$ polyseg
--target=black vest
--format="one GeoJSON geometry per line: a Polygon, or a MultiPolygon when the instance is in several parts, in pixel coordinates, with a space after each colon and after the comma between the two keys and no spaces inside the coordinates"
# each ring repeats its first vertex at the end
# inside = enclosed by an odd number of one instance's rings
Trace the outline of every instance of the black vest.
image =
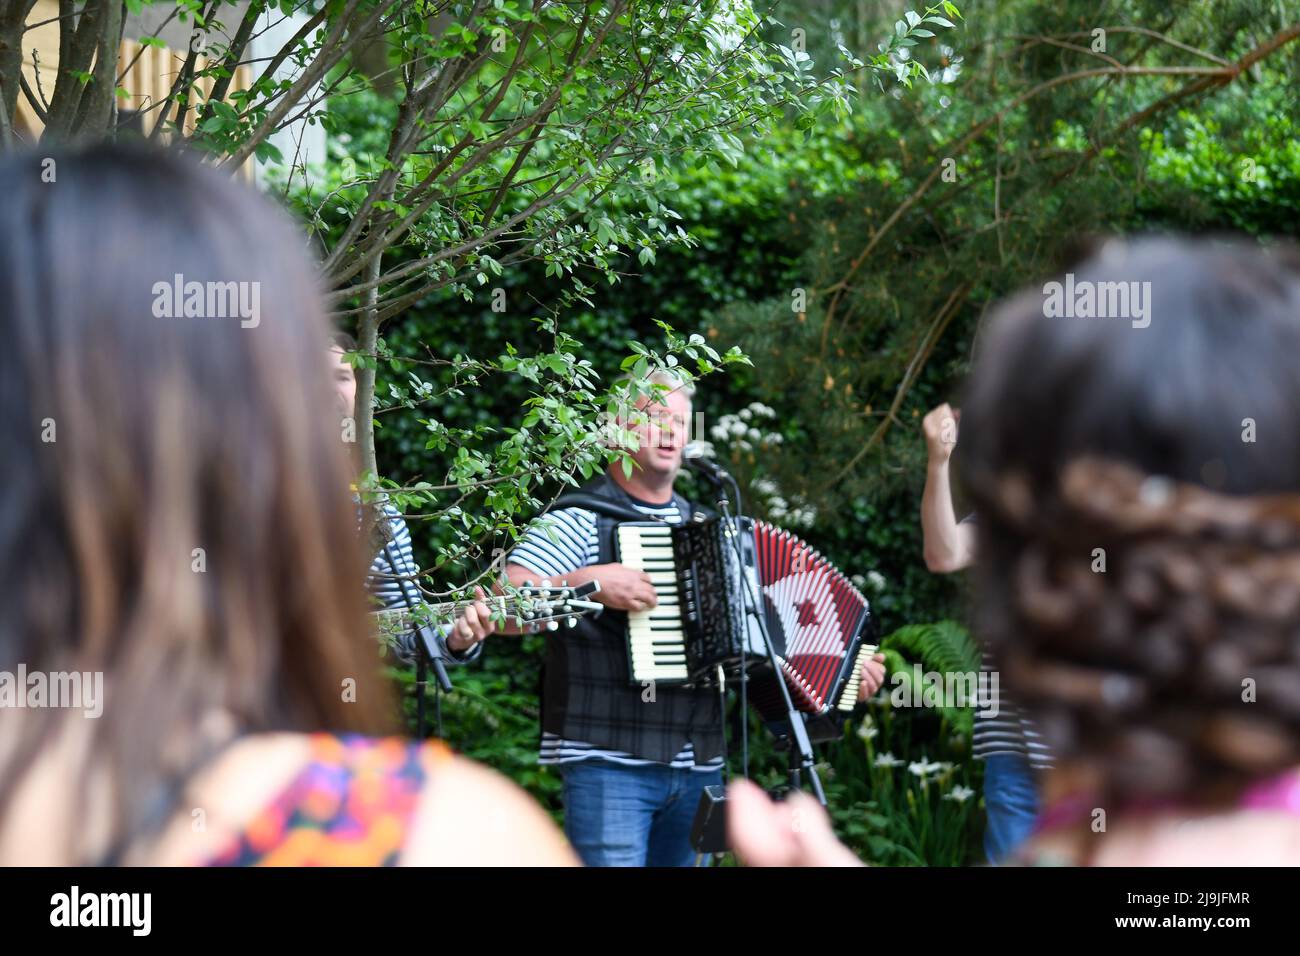
{"type": "MultiPolygon", "coordinates": [[[[607,608],[597,617],[583,617],[574,627],[547,634],[542,693],[542,729],[566,739],[586,742],[598,748],[628,752],[640,758],[668,764],[689,740],[699,764],[723,754],[723,736],[720,699],[716,690],[692,690],[675,686],[631,684],[626,634],[627,613],[607,608]]],[[[636,502],[606,474],[582,487],[582,492],[631,508],[636,502]]],[[[596,512],[600,564],[614,562],[614,530],[621,520],[596,512]]],[[[696,509],[676,493],[672,499],[687,521],[696,509]]]]}

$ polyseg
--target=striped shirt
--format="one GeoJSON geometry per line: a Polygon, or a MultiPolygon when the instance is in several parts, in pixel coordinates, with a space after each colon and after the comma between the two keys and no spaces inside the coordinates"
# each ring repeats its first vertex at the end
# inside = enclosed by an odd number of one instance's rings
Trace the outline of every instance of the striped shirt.
{"type": "MultiPolygon", "coordinates": [[[[1035,723],[1009,700],[991,681],[981,677],[981,692],[975,714],[972,753],[978,760],[993,755],[1018,755],[1026,758],[1035,770],[1049,769],[1052,765],[1052,756],[1035,723]],[[996,717],[987,712],[995,709],[996,717]]],[[[992,674],[996,669],[990,655],[983,654],[981,674],[992,674]]]]}
{"type": "Polygon", "coordinates": [[[379,552],[373,560],[367,582],[367,590],[384,609],[405,608],[406,604],[403,596],[402,583],[396,575],[406,576],[417,573],[417,566],[414,559],[412,537],[404,518],[394,505],[387,503],[382,507],[389,524],[389,540],[387,548],[379,552]]]}
{"type": "MultiPolygon", "coordinates": [[[[389,524],[389,543],[373,559],[366,582],[367,591],[384,610],[405,609],[410,606],[404,597],[403,588],[409,593],[411,602],[417,605],[423,599],[414,580],[419,570],[414,558],[412,536],[400,511],[390,503],[384,503],[383,510],[389,524]]],[[[482,642],[476,643],[460,656],[446,645],[447,628],[438,628],[438,643],[446,663],[453,664],[467,663],[476,660],[482,653],[482,642]]],[[[396,636],[395,654],[403,663],[412,664],[416,655],[416,631],[407,631],[396,636]]]]}
{"type": "MultiPolygon", "coordinates": [[[[599,563],[600,548],[596,512],[579,508],[566,508],[549,513],[535,522],[521,539],[510,556],[510,561],[523,567],[543,580],[556,581],[578,569],[599,563]]],[[[589,743],[564,738],[544,730],[540,746],[539,765],[567,764],[590,759],[600,759],[627,766],[650,766],[656,762],[636,757],[630,753],[599,748],[589,743]]],[[[667,766],[712,772],[722,766],[722,757],[717,757],[703,764],[696,763],[692,744],[688,741],[667,766]]],[[[675,503],[657,506],[634,503],[635,508],[647,515],[674,524],[682,524],[683,516],[675,503]]]]}
{"type": "MultiPolygon", "coordinates": [[[[985,676],[980,679],[980,698],[975,713],[972,747],[972,754],[977,760],[993,755],[1013,755],[1027,758],[1033,769],[1049,769],[1053,763],[1051,753],[1033,721],[1000,692],[1000,682],[996,685],[985,676]]],[[[993,674],[996,668],[991,656],[984,653],[981,662],[981,675],[993,674]]],[[[962,519],[961,524],[975,524],[978,518],[973,512],[962,519]]]]}

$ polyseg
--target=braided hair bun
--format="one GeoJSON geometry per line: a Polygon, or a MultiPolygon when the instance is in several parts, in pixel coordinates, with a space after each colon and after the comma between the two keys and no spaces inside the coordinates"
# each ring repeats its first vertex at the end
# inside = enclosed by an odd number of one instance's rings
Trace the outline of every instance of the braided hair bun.
{"type": "Polygon", "coordinates": [[[1092,308],[1063,314],[1056,286],[1021,295],[1003,308],[991,326],[966,398],[957,464],[979,515],[978,625],[1009,689],[1039,720],[1061,763],[1082,776],[1099,796],[1124,803],[1154,799],[1209,805],[1228,804],[1252,781],[1300,765],[1300,273],[1294,251],[1227,242],[1150,239],[1109,245],[1060,281],[1062,289],[1094,295],[1092,308]],[[1102,315],[1096,304],[1117,301],[1120,286],[1128,289],[1129,314],[1102,315]]]}

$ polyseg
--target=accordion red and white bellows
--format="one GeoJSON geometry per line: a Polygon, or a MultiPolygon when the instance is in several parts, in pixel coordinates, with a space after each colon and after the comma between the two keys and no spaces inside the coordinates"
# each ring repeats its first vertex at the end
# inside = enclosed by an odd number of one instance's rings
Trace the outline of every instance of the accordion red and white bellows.
{"type": "Polygon", "coordinates": [[[823,715],[835,710],[851,710],[856,702],[861,662],[876,648],[863,644],[873,625],[868,600],[829,561],[796,536],[765,522],[740,519],[738,536],[718,517],[672,527],[658,522],[620,523],[615,533],[619,561],[648,572],[660,597],[657,609],[628,615],[629,678],[634,682],[656,681],[702,685],[736,677],[742,667],[751,674],[750,698],[766,720],[785,719],[786,713],[757,625],[746,613],[746,587],[756,594],[795,708],[809,715],[823,715]]]}
{"type": "MultiPolygon", "coordinates": [[[[863,642],[871,619],[869,602],[853,584],[822,555],[792,533],[758,520],[753,526],[758,572],[769,634],[777,650],[781,672],[789,688],[796,709],[816,716],[834,709],[849,711],[857,702],[861,664],[876,648],[863,642]]],[[[775,684],[759,672],[749,693],[764,717],[785,717],[784,703],[775,684]]]]}

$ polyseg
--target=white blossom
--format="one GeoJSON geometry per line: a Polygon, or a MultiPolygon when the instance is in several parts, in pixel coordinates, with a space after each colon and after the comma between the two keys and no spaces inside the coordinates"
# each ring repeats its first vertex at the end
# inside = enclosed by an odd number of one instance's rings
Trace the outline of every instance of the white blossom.
{"type": "Polygon", "coordinates": [[[918,762],[913,762],[908,765],[909,772],[922,779],[926,779],[931,775],[942,771],[944,765],[940,763],[930,763],[923,758],[918,762]]]}
{"type": "Polygon", "coordinates": [[[875,739],[879,732],[870,716],[866,716],[859,726],[856,734],[863,740],[875,739]]]}

